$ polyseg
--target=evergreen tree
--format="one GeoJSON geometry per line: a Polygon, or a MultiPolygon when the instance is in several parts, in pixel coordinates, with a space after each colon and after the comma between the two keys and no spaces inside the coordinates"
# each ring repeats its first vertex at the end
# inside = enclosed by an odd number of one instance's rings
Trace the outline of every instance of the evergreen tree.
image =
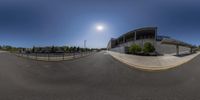
{"type": "Polygon", "coordinates": [[[35,53],[36,49],[35,51],[35,46],[33,46],[32,51],[32,53],[35,53]]]}
{"type": "Polygon", "coordinates": [[[80,47],[77,47],[77,52],[81,51],[80,50],[80,47]]]}
{"type": "Polygon", "coordinates": [[[55,53],[55,47],[53,45],[51,48],[51,53],[55,53]]]}

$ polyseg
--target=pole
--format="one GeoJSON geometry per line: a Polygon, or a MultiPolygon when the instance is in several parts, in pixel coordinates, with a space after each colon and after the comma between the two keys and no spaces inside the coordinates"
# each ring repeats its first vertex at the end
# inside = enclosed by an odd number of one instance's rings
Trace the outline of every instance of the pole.
{"type": "Polygon", "coordinates": [[[65,53],[63,53],[63,61],[64,59],[65,53]]]}
{"type": "Polygon", "coordinates": [[[48,55],[48,62],[50,60],[49,57],[49,51],[47,55],[48,55]]]}
{"type": "MultiPolygon", "coordinates": [[[[84,50],[85,48],[84,52],[86,52],[86,44],[87,40],[84,40],[84,50]]],[[[84,54],[83,53],[83,55],[84,55],[84,54]]]]}
{"type": "Polygon", "coordinates": [[[87,40],[84,40],[84,47],[86,50],[86,44],[87,40]]]}
{"type": "Polygon", "coordinates": [[[177,53],[178,56],[179,54],[179,45],[176,45],[177,53]]]}
{"type": "Polygon", "coordinates": [[[37,51],[36,53],[36,61],[37,59],[37,51]]]}
{"type": "Polygon", "coordinates": [[[73,52],[73,58],[75,58],[75,52],[73,52]]]}

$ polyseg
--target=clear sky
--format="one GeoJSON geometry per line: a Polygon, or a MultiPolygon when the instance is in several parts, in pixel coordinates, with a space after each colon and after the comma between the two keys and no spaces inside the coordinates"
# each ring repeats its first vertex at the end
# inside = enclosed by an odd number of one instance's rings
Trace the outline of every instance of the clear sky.
{"type": "Polygon", "coordinates": [[[126,32],[130,31],[137,28],[149,26],[154,26],[158,27],[158,33],[162,35],[166,35],[192,44],[199,45],[200,43],[200,1],[196,0],[137,0],[47,0],[0,0],[0,45],[8,45],[24,47],[41,46],[56,45],[60,45],[79,46],[83,47],[84,43],[84,40],[87,40],[87,47],[106,47],[107,43],[111,37],[117,37],[121,35],[126,32]],[[100,31],[96,29],[96,25],[101,25],[104,29],[100,31]]]}

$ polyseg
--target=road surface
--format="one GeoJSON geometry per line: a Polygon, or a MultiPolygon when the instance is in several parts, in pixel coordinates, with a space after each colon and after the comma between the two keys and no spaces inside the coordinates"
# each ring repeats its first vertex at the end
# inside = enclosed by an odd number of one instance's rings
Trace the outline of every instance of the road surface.
{"type": "Polygon", "coordinates": [[[159,72],[148,72],[140,71],[136,69],[130,69],[128,65],[121,63],[113,58],[105,52],[100,52],[93,55],[78,59],[69,61],[55,62],[49,62],[37,61],[21,58],[11,54],[7,53],[0,53],[0,100],[200,100],[200,55],[191,61],[179,67],[165,71],[159,72]]]}

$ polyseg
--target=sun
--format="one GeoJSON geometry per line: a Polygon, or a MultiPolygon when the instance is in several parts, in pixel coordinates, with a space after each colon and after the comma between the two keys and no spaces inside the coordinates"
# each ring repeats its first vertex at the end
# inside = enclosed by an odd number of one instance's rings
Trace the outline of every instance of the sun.
{"type": "Polygon", "coordinates": [[[100,31],[104,30],[104,26],[100,25],[97,25],[96,28],[99,32],[100,31]]]}

